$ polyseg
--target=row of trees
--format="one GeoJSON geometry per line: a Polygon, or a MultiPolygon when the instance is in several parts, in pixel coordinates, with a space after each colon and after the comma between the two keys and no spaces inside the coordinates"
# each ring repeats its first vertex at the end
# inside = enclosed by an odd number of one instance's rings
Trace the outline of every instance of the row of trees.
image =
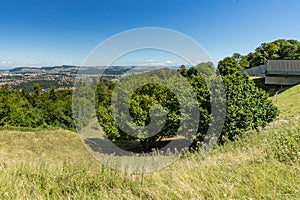
{"type": "MultiPolygon", "coordinates": [[[[212,122],[211,104],[212,100],[207,84],[209,80],[215,78],[215,73],[211,63],[204,63],[187,70],[183,68],[179,73],[174,70],[164,69],[127,77],[123,85],[119,83],[118,89],[115,82],[105,81],[99,82],[96,91],[96,108],[99,121],[109,139],[116,141],[138,140],[145,149],[154,148],[161,139],[181,134],[192,140],[199,141],[204,140],[209,127],[212,122]],[[129,111],[129,115],[126,115],[126,111],[111,104],[113,98],[118,105],[124,104],[129,111]],[[152,123],[153,130],[141,128],[152,123]],[[123,95],[115,95],[116,91],[123,95]],[[137,83],[142,86],[137,88],[137,83]],[[196,128],[196,134],[192,132],[196,128]],[[122,98],[127,95],[127,99],[122,98]],[[191,139],[191,135],[196,136],[191,139]]],[[[41,92],[39,85],[35,85],[32,94],[25,90],[19,91],[12,91],[5,87],[0,88],[0,126],[4,126],[40,128],[63,128],[73,130],[75,129],[72,113],[72,91],[57,91],[52,88],[49,92],[41,92]]],[[[276,117],[278,111],[271,102],[265,92],[255,86],[254,82],[250,80],[248,76],[239,74],[240,67],[234,58],[226,58],[219,62],[218,68],[223,80],[226,93],[227,106],[225,123],[219,141],[221,143],[230,140],[250,129],[260,126],[264,126],[276,117]]],[[[90,102],[81,101],[80,105],[90,102]]]]}
{"type": "MultiPolygon", "coordinates": [[[[178,72],[174,70],[164,69],[153,71],[143,74],[129,76],[119,83],[104,81],[99,82],[96,89],[96,113],[100,123],[109,139],[113,141],[139,141],[144,149],[154,148],[162,138],[183,135],[193,141],[203,141],[209,128],[213,121],[212,114],[211,108],[212,98],[207,84],[216,77],[212,63],[203,63],[187,70],[183,68],[178,72]],[[147,129],[142,127],[152,125],[147,129]],[[112,102],[117,102],[113,106],[112,102]]],[[[264,126],[271,121],[278,115],[278,111],[269,99],[267,94],[262,90],[256,87],[253,81],[246,75],[241,75],[239,63],[233,58],[226,58],[219,62],[218,69],[224,83],[227,107],[218,107],[219,110],[225,109],[226,117],[222,132],[218,142],[223,143],[227,140],[234,140],[236,136],[241,135],[246,131],[260,126],[264,126]]],[[[0,126],[4,126],[40,128],[62,128],[74,130],[75,126],[72,113],[72,91],[57,91],[53,88],[48,92],[41,92],[39,85],[35,85],[31,94],[25,90],[19,91],[12,91],[5,87],[0,88],[0,126]]],[[[90,99],[79,99],[78,105],[89,104],[90,99]]]]}
{"type": "Polygon", "coordinates": [[[29,93],[26,89],[19,91],[11,91],[8,87],[4,86],[0,88],[0,126],[5,127],[19,127],[42,128],[62,128],[67,129],[74,130],[75,127],[72,116],[72,92],[67,90],[63,91],[57,91],[53,88],[48,92],[42,92],[40,87],[37,83],[33,88],[33,92],[29,93]]]}
{"type": "Polygon", "coordinates": [[[230,58],[233,58],[237,61],[240,68],[242,69],[254,67],[261,65],[267,64],[267,60],[274,59],[300,59],[300,42],[296,40],[288,40],[280,39],[272,42],[267,43],[263,43],[252,52],[246,55],[242,55],[238,53],[234,53],[232,57],[230,58]]]}

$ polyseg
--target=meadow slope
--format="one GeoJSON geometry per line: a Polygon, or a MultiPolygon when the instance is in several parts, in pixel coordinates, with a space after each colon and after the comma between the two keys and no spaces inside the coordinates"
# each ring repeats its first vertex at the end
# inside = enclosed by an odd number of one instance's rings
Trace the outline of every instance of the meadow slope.
{"type": "Polygon", "coordinates": [[[251,131],[237,141],[228,143],[223,146],[216,147],[207,157],[203,158],[194,154],[189,154],[184,156],[170,166],[166,168],[151,174],[130,174],[116,171],[99,164],[85,149],[76,133],[63,130],[32,130],[28,131],[10,130],[0,130],[0,199],[249,199],[300,199],[300,193],[300,84],[287,90],[273,97],[273,101],[279,108],[281,113],[277,120],[266,127],[251,131]]]}

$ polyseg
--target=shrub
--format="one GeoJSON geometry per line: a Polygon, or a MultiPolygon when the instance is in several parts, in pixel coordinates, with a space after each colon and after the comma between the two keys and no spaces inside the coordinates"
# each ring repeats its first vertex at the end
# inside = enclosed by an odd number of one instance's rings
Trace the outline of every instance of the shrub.
{"type": "Polygon", "coordinates": [[[222,135],[224,139],[234,140],[235,136],[243,134],[245,131],[260,127],[258,126],[264,127],[270,122],[279,114],[278,110],[268,98],[268,94],[263,90],[258,88],[252,80],[250,80],[248,76],[244,74],[236,74],[232,75],[223,76],[227,99],[227,110],[225,123],[223,129],[222,135]]]}
{"type": "MultiPolygon", "coordinates": [[[[219,138],[219,142],[222,144],[228,140],[233,140],[247,131],[255,128],[261,126],[263,127],[274,119],[279,113],[278,109],[276,108],[268,98],[268,94],[261,89],[258,88],[252,80],[250,80],[248,76],[235,71],[235,67],[230,66],[231,71],[225,70],[227,59],[223,62],[221,62],[222,71],[224,74],[222,77],[226,94],[227,109],[226,110],[226,117],[222,132],[219,138]]],[[[203,79],[203,75],[209,80],[213,80],[215,76],[214,73],[206,74],[195,73],[195,70],[192,68],[187,72],[188,78],[196,91],[198,99],[201,118],[199,125],[197,141],[202,141],[205,137],[205,135],[212,121],[211,110],[211,101],[208,89],[203,79]],[[189,73],[190,70],[194,73],[189,73]]],[[[226,109],[221,107],[220,107],[217,109],[226,109]]]]}

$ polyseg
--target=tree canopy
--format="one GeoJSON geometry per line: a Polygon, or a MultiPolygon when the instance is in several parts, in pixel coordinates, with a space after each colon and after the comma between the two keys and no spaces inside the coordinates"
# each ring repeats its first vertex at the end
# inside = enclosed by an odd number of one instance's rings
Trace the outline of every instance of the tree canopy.
{"type": "Polygon", "coordinates": [[[241,55],[238,53],[234,53],[232,57],[233,58],[237,61],[239,65],[242,69],[254,67],[261,65],[267,64],[267,60],[274,59],[300,59],[300,42],[296,40],[291,40],[279,39],[272,42],[265,42],[255,49],[255,51],[250,53],[246,55],[241,55]]]}
{"type": "Polygon", "coordinates": [[[5,86],[0,88],[0,126],[5,127],[18,127],[41,128],[62,128],[72,130],[74,130],[75,127],[72,115],[72,95],[71,91],[67,90],[63,91],[55,91],[53,87],[49,92],[41,92],[40,86],[36,84],[34,87],[34,93],[28,93],[25,89],[21,91],[13,91],[6,87],[5,86]]]}

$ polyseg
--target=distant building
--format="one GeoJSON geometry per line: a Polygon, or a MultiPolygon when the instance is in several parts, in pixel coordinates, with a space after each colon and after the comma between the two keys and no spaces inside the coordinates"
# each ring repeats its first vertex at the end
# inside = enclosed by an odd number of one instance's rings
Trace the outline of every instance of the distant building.
{"type": "Polygon", "coordinates": [[[267,67],[266,71],[265,84],[282,85],[294,85],[300,83],[300,60],[268,60],[267,67]]]}

